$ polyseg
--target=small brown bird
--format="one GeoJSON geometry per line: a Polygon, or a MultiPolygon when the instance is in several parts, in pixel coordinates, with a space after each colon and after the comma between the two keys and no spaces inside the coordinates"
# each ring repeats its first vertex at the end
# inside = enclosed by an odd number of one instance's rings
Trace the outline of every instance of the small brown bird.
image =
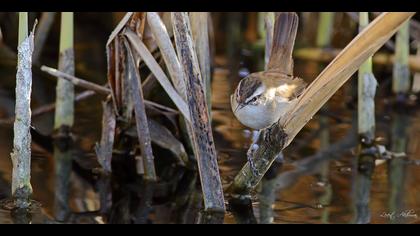
{"type": "Polygon", "coordinates": [[[241,80],[231,98],[231,106],[234,113],[238,120],[244,125],[257,130],[260,130],[268,127],[275,123],[290,108],[294,101],[304,90],[306,84],[301,78],[292,78],[293,66],[292,53],[298,25],[298,17],[296,13],[276,13],[276,19],[274,28],[273,41],[270,57],[266,71],[253,73],[241,80]]]}
{"type": "MultiPolygon", "coordinates": [[[[240,81],[235,91],[231,96],[231,106],[234,114],[239,121],[246,126],[256,130],[260,130],[269,127],[279,120],[288,110],[294,106],[297,97],[301,95],[307,84],[301,79],[292,76],[293,72],[293,63],[292,54],[298,26],[298,17],[296,13],[288,12],[275,13],[275,21],[272,47],[266,71],[252,73],[240,81]]],[[[254,163],[250,162],[252,169],[254,163]]],[[[251,160],[249,155],[247,159],[251,160]]]]}

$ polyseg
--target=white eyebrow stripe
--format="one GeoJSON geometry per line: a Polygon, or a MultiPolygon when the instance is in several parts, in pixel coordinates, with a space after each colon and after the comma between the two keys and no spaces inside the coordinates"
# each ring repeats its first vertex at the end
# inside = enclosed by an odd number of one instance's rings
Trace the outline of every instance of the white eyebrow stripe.
{"type": "Polygon", "coordinates": [[[252,95],[245,100],[246,103],[250,101],[253,98],[258,95],[260,95],[264,92],[265,88],[263,85],[262,85],[258,87],[252,95]]]}

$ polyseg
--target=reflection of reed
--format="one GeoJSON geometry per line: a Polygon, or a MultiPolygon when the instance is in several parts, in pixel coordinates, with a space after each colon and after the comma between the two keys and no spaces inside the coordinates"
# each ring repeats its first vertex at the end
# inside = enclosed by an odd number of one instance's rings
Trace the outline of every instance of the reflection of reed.
{"type": "Polygon", "coordinates": [[[257,221],[254,214],[252,205],[252,201],[250,197],[243,197],[241,198],[233,198],[229,199],[229,207],[234,217],[237,224],[255,224],[258,222],[257,221]]]}
{"type": "MultiPolygon", "coordinates": [[[[404,187],[406,167],[406,161],[401,158],[394,158],[388,162],[388,175],[390,188],[389,199],[389,211],[398,213],[402,211],[404,206],[403,199],[404,201],[404,187]]],[[[400,112],[396,112],[393,117],[393,121],[391,129],[391,151],[398,153],[405,152],[408,143],[407,136],[407,129],[410,123],[408,115],[400,112]]],[[[396,217],[391,219],[391,223],[400,223],[404,219],[401,217],[396,217]]]]}
{"type": "Polygon", "coordinates": [[[55,194],[54,209],[55,219],[58,221],[66,221],[68,218],[70,212],[69,207],[69,181],[72,168],[72,154],[71,150],[61,150],[57,147],[54,148],[55,170],[55,194]]]}
{"type": "MultiPolygon", "coordinates": [[[[329,161],[338,159],[342,157],[342,153],[346,152],[355,146],[357,141],[355,125],[356,119],[354,115],[353,118],[352,127],[348,129],[348,133],[341,139],[315,154],[294,162],[291,164],[296,167],[292,170],[278,174],[270,179],[264,178],[262,182],[262,187],[259,193],[260,207],[260,223],[270,223],[273,221],[274,213],[273,208],[278,192],[291,186],[296,183],[299,178],[303,176],[318,173],[320,169],[328,163],[329,161]]],[[[320,205],[327,206],[330,204],[332,195],[332,185],[325,185],[325,192],[320,199],[320,205]]],[[[325,208],[321,215],[321,220],[324,224],[328,222],[329,209],[325,208]]]]}
{"type": "Polygon", "coordinates": [[[373,171],[375,166],[375,160],[372,156],[366,155],[360,155],[356,164],[357,168],[357,172],[355,177],[354,198],[355,216],[354,223],[365,224],[369,223],[371,218],[370,213],[369,205],[370,197],[371,181],[373,171]]]}

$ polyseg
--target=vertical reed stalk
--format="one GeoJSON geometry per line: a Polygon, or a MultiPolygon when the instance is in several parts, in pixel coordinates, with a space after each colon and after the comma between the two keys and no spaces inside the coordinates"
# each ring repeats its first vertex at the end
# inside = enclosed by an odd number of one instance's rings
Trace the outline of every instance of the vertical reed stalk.
{"type": "Polygon", "coordinates": [[[18,45],[19,45],[25,40],[28,35],[28,13],[26,12],[19,12],[19,26],[18,31],[19,29],[18,38],[18,45]]]}
{"type": "Polygon", "coordinates": [[[193,143],[197,152],[199,171],[204,200],[205,212],[225,212],[223,191],[218,168],[216,152],[210,122],[201,75],[196,54],[194,50],[191,33],[189,19],[187,13],[183,12],[174,12],[172,15],[172,20],[176,45],[179,59],[183,69],[184,77],[186,81],[188,97],[189,112],[193,129],[193,143]]]}
{"type": "MultiPolygon", "coordinates": [[[[316,43],[317,48],[325,48],[331,46],[333,28],[334,20],[334,12],[321,12],[318,24],[316,43]]],[[[323,128],[320,135],[321,145],[321,149],[326,149],[329,145],[329,128],[323,128]]],[[[320,118],[320,127],[325,127],[328,126],[328,117],[322,116],[320,118]]],[[[324,169],[328,167],[328,162],[323,169],[323,176],[327,175],[327,170],[324,169]]],[[[328,108],[326,103],[322,109],[322,110],[326,111],[328,108]]],[[[325,178],[323,181],[327,181],[325,178]]]]}
{"type": "MultiPolygon", "coordinates": [[[[57,83],[56,92],[56,106],[54,128],[59,129],[65,126],[68,128],[72,127],[74,120],[74,85],[70,82],[60,78],[57,83]]],[[[59,70],[68,74],[74,75],[74,59],[73,36],[73,12],[63,12],[61,16],[60,49],[59,62],[59,70]]]]}
{"type": "Polygon", "coordinates": [[[152,151],[150,132],[148,124],[148,120],[146,114],[144,100],[141,86],[141,82],[139,73],[136,66],[136,61],[133,54],[130,46],[128,42],[124,40],[124,44],[126,49],[126,61],[127,65],[126,67],[128,71],[127,75],[127,79],[129,82],[130,93],[134,104],[134,108],[136,123],[137,135],[138,137],[142,160],[137,160],[137,172],[139,175],[143,166],[144,169],[144,174],[143,178],[148,181],[155,181],[157,180],[154,162],[153,149],[152,151]]]}
{"type": "Polygon", "coordinates": [[[191,12],[189,16],[190,18],[192,35],[194,42],[195,49],[197,54],[198,60],[203,81],[203,85],[206,96],[208,111],[211,117],[211,69],[209,40],[208,27],[209,24],[208,19],[209,12],[191,12]]]}
{"type": "MultiPolygon", "coordinates": [[[[358,73],[358,129],[359,143],[357,163],[357,169],[355,181],[355,223],[360,223],[365,224],[370,222],[369,202],[370,198],[371,180],[375,165],[375,154],[368,150],[374,145],[375,133],[375,108],[374,99],[376,91],[377,82],[372,71],[372,57],[369,57],[360,67],[358,73]]],[[[368,12],[359,12],[359,31],[361,32],[369,23],[368,12]]]]}
{"type": "Polygon", "coordinates": [[[409,51],[409,22],[405,22],[403,26],[399,30],[396,36],[395,60],[395,62],[393,69],[393,78],[392,89],[395,94],[408,94],[410,87],[410,73],[408,65],[409,51]]]}
{"type": "Polygon", "coordinates": [[[318,24],[317,33],[316,43],[318,47],[326,47],[330,45],[331,44],[333,28],[334,20],[334,13],[332,12],[321,12],[318,24]]]}
{"type": "MultiPolygon", "coordinates": [[[[374,98],[376,90],[377,83],[372,71],[372,57],[370,57],[360,66],[358,73],[358,134],[364,136],[369,140],[365,140],[369,142],[374,139],[375,131],[375,113],[374,98]]],[[[366,12],[360,12],[360,21],[359,31],[361,31],[369,24],[368,13],[366,12]]]]}
{"type": "Polygon", "coordinates": [[[11,154],[11,158],[13,166],[12,175],[12,195],[14,199],[15,206],[19,208],[27,208],[30,204],[30,197],[32,193],[32,188],[30,183],[31,161],[31,136],[30,132],[31,118],[31,113],[30,104],[31,98],[32,76],[31,68],[32,64],[33,42],[34,37],[33,32],[28,36],[28,12],[20,12],[19,15],[18,52],[18,62],[16,78],[16,95],[15,116],[14,129],[13,152],[11,154]]]}
{"type": "MultiPolygon", "coordinates": [[[[72,151],[71,147],[72,143],[70,136],[70,131],[74,121],[74,86],[71,82],[59,77],[58,77],[56,89],[56,106],[55,113],[54,128],[58,133],[54,148],[55,170],[56,179],[55,186],[56,189],[55,196],[54,208],[56,220],[61,221],[65,221],[69,215],[70,211],[68,204],[69,192],[69,182],[71,171],[72,151]]],[[[73,37],[73,12],[63,12],[61,15],[60,42],[58,65],[59,70],[70,75],[74,75],[75,69],[74,60],[73,37]]]]}
{"type": "MultiPolygon", "coordinates": [[[[161,52],[175,89],[185,102],[187,99],[187,93],[186,89],[185,80],[183,76],[182,68],[177,57],[175,50],[172,44],[168,30],[165,26],[158,14],[155,12],[147,12],[147,21],[153,34],[157,44],[161,52]]],[[[192,130],[190,122],[184,117],[180,117],[180,123],[181,129],[186,140],[188,140],[188,147],[194,154],[197,153],[193,150],[192,139],[192,130]]]]}
{"type": "MultiPolygon", "coordinates": [[[[319,16],[317,31],[316,44],[317,48],[326,48],[331,46],[332,36],[333,31],[334,19],[335,14],[332,12],[321,12],[319,16]]],[[[329,163],[331,163],[327,161],[322,164],[320,173],[321,177],[320,181],[325,183],[325,192],[320,198],[320,204],[325,205],[330,204],[332,193],[331,185],[327,182],[329,182],[328,174],[329,176],[329,163]]],[[[329,123],[328,120],[329,118],[326,116],[319,116],[319,125],[322,130],[320,133],[320,149],[323,150],[327,149],[330,145],[329,123]]],[[[329,216],[328,213],[328,209],[325,209],[322,214],[322,221],[327,224],[329,216]]],[[[326,104],[322,107],[322,111],[328,111],[328,104],[326,104]]],[[[318,69],[321,71],[321,68],[318,69]]]]}

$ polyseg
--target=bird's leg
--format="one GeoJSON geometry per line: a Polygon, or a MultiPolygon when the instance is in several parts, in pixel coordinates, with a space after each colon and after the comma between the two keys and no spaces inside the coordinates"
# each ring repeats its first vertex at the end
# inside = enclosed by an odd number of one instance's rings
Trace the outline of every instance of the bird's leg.
{"type": "Polygon", "coordinates": [[[257,142],[261,133],[261,131],[257,131],[257,135],[253,136],[252,141],[253,139],[253,141],[249,148],[247,152],[247,159],[249,163],[250,167],[250,169],[253,175],[258,176],[259,174],[259,172],[255,166],[255,164],[253,158],[255,152],[258,148],[257,142]]]}

